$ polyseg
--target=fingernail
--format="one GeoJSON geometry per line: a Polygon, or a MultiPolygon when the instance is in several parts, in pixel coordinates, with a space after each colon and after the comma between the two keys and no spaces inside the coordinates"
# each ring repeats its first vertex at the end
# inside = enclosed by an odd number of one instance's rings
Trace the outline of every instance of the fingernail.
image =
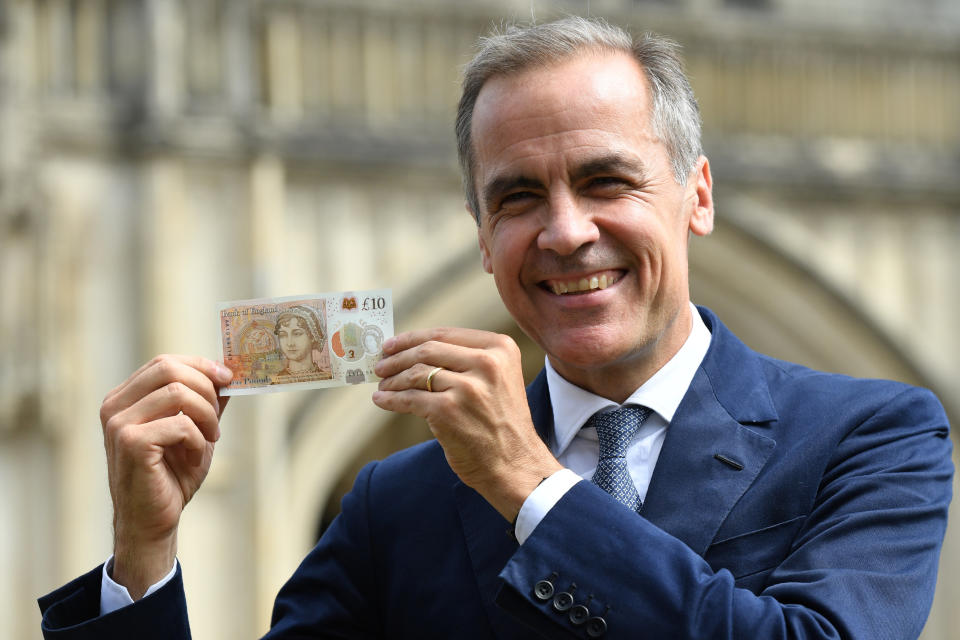
{"type": "Polygon", "coordinates": [[[383,344],[383,350],[391,350],[395,346],[396,342],[396,337],[389,337],[383,344]]]}
{"type": "Polygon", "coordinates": [[[222,364],[218,362],[216,365],[216,369],[218,377],[225,380],[229,380],[233,378],[233,372],[229,368],[222,364]]]}

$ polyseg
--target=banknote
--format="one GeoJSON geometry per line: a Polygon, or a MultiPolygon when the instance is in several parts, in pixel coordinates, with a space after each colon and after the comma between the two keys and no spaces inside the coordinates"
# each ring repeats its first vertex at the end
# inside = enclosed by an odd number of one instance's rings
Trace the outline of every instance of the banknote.
{"type": "Polygon", "coordinates": [[[372,368],[382,356],[382,343],[393,334],[393,310],[391,290],[377,290],[338,292],[299,296],[219,302],[222,360],[235,373],[232,381],[220,390],[220,395],[240,395],[299,389],[322,388],[379,381],[372,368]]]}

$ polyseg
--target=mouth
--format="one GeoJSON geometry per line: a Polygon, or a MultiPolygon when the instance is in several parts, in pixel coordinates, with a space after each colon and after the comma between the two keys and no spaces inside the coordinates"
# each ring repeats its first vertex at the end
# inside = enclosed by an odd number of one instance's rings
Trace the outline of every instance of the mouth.
{"type": "Polygon", "coordinates": [[[573,295],[587,293],[597,290],[601,290],[613,285],[623,277],[624,273],[619,270],[605,270],[576,278],[562,279],[550,279],[542,281],[540,286],[557,295],[573,295]]]}

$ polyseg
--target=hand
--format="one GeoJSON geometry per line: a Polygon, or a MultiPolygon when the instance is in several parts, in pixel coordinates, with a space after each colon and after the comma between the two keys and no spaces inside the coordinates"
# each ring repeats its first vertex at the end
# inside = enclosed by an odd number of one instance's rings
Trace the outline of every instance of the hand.
{"type": "Polygon", "coordinates": [[[220,437],[219,420],[228,398],[218,399],[217,388],[229,382],[233,373],[223,365],[200,357],[161,355],[144,365],[104,398],[100,414],[104,435],[110,490],[114,508],[114,550],[113,580],[127,587],[134,600],[139,599],[150,585],[158,581],[172,568],[176,552],[176,534],[181,512],[204,480],[211,464],[215,441],[220,437]]]}
{"type": "Polygon", "coordinates": [[[543,478],[562,468],[537,433],[532,423],[523,382],[519,347],[509,337],[484,331],[456,328],[440,328],[400,334],[384,343],[384,358],[376,365],[375,372],[383,379],[373,397],[373,402],[383,409],[422,416],[444,450],[448,463],[463,482],[476,490],[509,521],[514,520],[524,500],[543,478]],[[432,392],[426,391],[426,378],[435,367],[444,367],[432,379],[432,392]]]}

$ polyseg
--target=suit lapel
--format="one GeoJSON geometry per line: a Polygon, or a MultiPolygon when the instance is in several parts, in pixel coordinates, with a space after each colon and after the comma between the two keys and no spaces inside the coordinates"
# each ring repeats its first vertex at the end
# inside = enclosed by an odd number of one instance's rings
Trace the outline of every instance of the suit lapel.
{"type": "Polygon", "coordinates": [[[755,479],[775,447],[775,441],[741,425],[728,414],[716,400],[705,375],[698,374],[669,427],[648,491],[641,514],[658,527],[683,541],[698,554],[702,555],[733,506],[755,479]]]}
{"type": "Polygon", "coordinates": [[[542,439],[549,445],[551,435],[554,428],[554,424],[552,408],[546,376],[546,370],[542,369],[536,378],[527,388],[528,403],[535,428],[542,439]]]}
{"type": "MultiPolygon", "coordinates": [[[[509,534],[510,524],[477,492],[458,480],[452,488],[462,525],[465,541],[486,612],[496,638],[511,638],[517,635],[515,620],[506,616],[494,602],[493,596],[499,591],[502,581],[499,577],[500,572],[518,548],[518,544],[509,534]]],[[[553,426],[552,411],[548,394],[545,373],[541,372],[527,390],[533,420],[538,432],[545,441],[553,426]]]]}
{"type": "Polygon", "coordinates": [[[710,348],[669,426],[641,513],[652,523],[683,541],[698,554],[703,555],[732,508],[756,478],[776,446],[768,424],[777,418],[758,357],[706,310],[700,311],[712,334],[710,348]]]}

